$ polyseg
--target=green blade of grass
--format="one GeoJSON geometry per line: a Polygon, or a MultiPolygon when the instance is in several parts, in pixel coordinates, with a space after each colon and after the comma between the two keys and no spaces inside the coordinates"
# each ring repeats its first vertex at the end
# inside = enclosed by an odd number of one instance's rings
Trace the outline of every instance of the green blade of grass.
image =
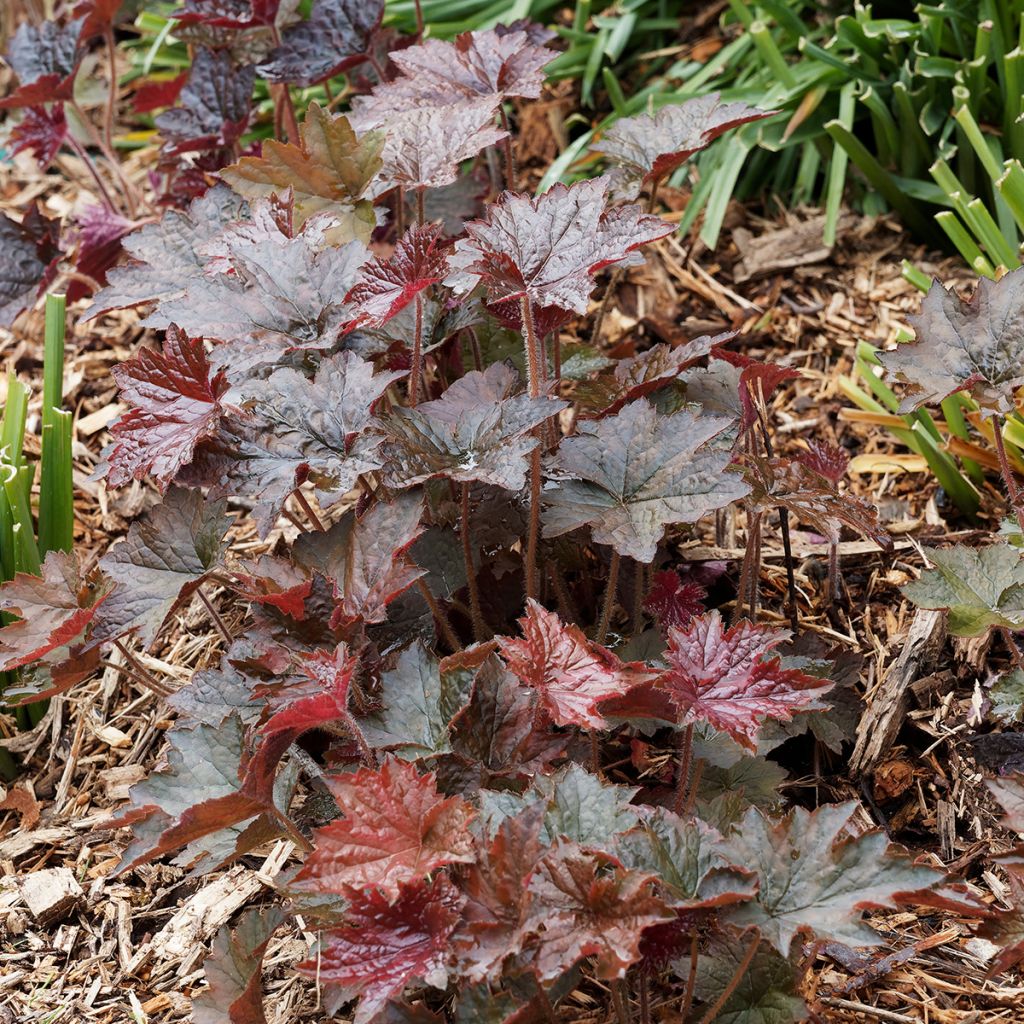
{"type": "Polygon", "coordinates": [[[29,472],[29,468],[0,467],[3,477],[2,483],[13,520],[12,528],[15,571],[39,576],[41,564],[31,512],[25,491],[25,485],[29,472]]]}

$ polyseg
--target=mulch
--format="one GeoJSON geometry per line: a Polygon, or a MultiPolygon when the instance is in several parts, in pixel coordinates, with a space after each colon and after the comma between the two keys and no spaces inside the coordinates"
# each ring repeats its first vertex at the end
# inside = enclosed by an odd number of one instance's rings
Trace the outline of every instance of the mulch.
{"type": "MultiPolygon", "coordinates": [[[[57,700],[33,732],[15,733],[13,716],[0,716],[0,741],[24,761],[24,774],[0,802],[0,1024],[187,1021],[213,935],[240,907],[271,900],[275,877],[295,862],[293,846],[284,840],[218,874],[193,879],[173,864],[158,862],[119,876],[112,875],[128,837],[107,826],[127,798],[128,787],[158,764],[171,713],[161,697],[121,671],[122,656],[114,650],[98,676],[57,700]],[[63,886],[63,900],[54,911],[35,913],[30,895],[63,886]]],[[[766,222],[737,207],[730,214],[730,234],[713,255],[694,242],[673,238],[656,246],[645,266],[630,272],[606,325],[606,344],[621,355],[646,337],[682,341],[702,333],[738,330],[741,351],[800,369],[802,376],[774,398],[771,410],[781,451],[794,450],[811,437],[840,443],[856,456],[849,487],[878,504],[897,544],[889,559],[870,543],[847,541],[840,552],[849,605],[826,610],[820,548],[798,533],[797,581],[802,625],[840,648],[861,652],[866,716],[900,655],[915,613],[897,589],[921,569],[920,545],[968,530],[931,477],[890,457],[899,450],[885,431],[846,419],[837,377],[850,372],[857,342],[888,343],[919,303],[920,295],[900,274],[901,258],[945,280],[969,280],[960,267],[916,248],[893,221],[847,215],[834,251],[806,246],[818,229],[809,211],[766,222]]],[[[978,899],[1005,907],[1006,885],[982,858],[1010,845],[965,740],[977,725],[979,687],[1003,655],[972,642],[951,648],[907,690],[907,717],[868,774],[855,777],[834,759],[792,768],[788,792],[825,800],[860,799],[859,827],[880,827],[930,861],[957,867],[978,899]]],[[[976,936],[971,920],[931,909],[874,915],[885,945],[862,957],[834,944],[814,951],[803,983],[821,1021],[962,1024],[1020,1020],[1024,988],[1018,975],[986,979],[994,947],[976,936]]],[[[146,338],[128,312],[76,327],[68,342],[67,404],[75,410],[76,548],[90,565],[155,495],[138,483],[114,493],[92,477],[119,405],[110,370],[146,338]]],[[[315,985],[290,970],[316,938],[297,921],[276,933],[265,960],[266,1017],[271,1024],[324,1020],[315,985]]],[[[176,690],[197,668],[217,663],[224,643],[199,602],[182,611],[155,651],[133,654],[163,687],[176,690]]],[[[81,178],[72,160],[62,158],[53,172],[42,175],[25,161],[0,176],[0,208],[16,214],[38,196],[52,214],[66,214],[84,200],[70,183],[81,178]]],[[[42,314],[36,309],[0,335],[3,359],[29,381],[41,392],[42,314]]],[[[782,616],[786,573],[769,537],[762,586],[766,617],[782,616]]],[[[602,1021],[591,981],[565,1004],[565,1020],[602,1021]]],[[[233,553],[247,558],[274,545],[279,534],[260,542],[242,520],[233,537],[233,553]]],[[[713,549],[713,537],[693,540],[705,557],[739,558],[743,548],[713,549]]],[[[994,529],[1002,511],[994,488],[981,516],[994,529]]],[[[237,609],[226,600],[220,610],[230,626],[237,609]]],[[[296,528],[285,521],[279,529],[291,538],[296,528]]]]}

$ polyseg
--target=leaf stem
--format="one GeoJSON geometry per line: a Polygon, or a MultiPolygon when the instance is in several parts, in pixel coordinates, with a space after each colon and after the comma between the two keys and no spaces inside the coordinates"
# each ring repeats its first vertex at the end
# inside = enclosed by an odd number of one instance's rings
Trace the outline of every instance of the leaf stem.
{"type": "Polygon", "coordinates": [[[691,928],[690,961],[680,1021],[688,1021],[693,1002],[698,965],[698,933],[696,924],[691,928]]]}
{"type": "Polygon", "coordinates": [[[446,614],[422,577],[416,580],[416,585],[421,595],[428,606],[446,642],[453,653],[463,649],[446,614]]]}
{"type": "Polygon", "coordinates": [[[610,306],[612,299],[625,272],[621,266],[617,266],[611,274],[594,321],[589,342],[593,346],[597,346],[601,339],[603,324],[610,306]]]}
{"type": "Polygon", "coordinates": [[[124,645],[120,639],[114,639],[113,644],[132,668],[135,677],[155,693],[160,696],[167,696],[172,691],[154,678],[142,665],[138,660],[124,645]]]}
{"type": "Polygon", "coordinates": [[[517,172],[509,123],[506,111],[503,104],[499,107],[502,126],[506,133],[502,144],[504,160],[505,188],[513,191],[516,187],[517,172]]]}
{"type": "Polygon", "coordinates": [[[692,722],[685,727],[679,741],[679,758],[674,806],[675,813],[682,814],[687,800],[690,776],[690,768],[692,757],[692,745],[694,726],[692,722]]]}
{"type": "Polygon", "coordinates": [[[613,548],[609,569],[607,584],[600,617],[595,637],[596,643],[603,644],[607,635],[615,600],[621,560],[621,554],[613,548]]]}
{"type": "Polygon", "coordinates": [[[754,939],[749,949],[740,962],[730,981],[702,1018],[700,1024],[711,1024],[719,1012],[729,999],[744,976],[752,961],[760,943],[760,932],[755,929],[754,939]]]}
{"type": "Polygon", "coordinates": [[[425,199],[425,187],[421,186],[416,189],[416,200],[417,222],[420,227],[426,224],[425,199]]]}
{"type": "Polygon", "coordinates": [[[227,628],[223,620],[210,600],[200,587],[196,591],[200,599],[210,616],[217,630],[228,645],[233,642],[233,638],[230,632],[227,628]]]}
{"type": "Polygon", "coordinates": [[[396,234],[397,238],[401,238],[405,230],[405,194],[403,185],[397,186],[397,200],[395,212],[395,218],[396,234]]]}
{"type": "Polygon", "coordinates": [[[108,149],[113,152],[113,130],[117,98],[118,80],[116,56],[116,49],[112,25],[107,25],[104,31],[104,38],[109,64],[109,76],[110,80],[104,122],[104,138],[108,149]]]}
{"type": "Polygon", "coordinates": [[[1024,655],[1020,650],[1011,632],[1005,627],[999,627],[999,631],[1005,644],[1007,647],[1016,667],[1024,673],[1024,655]]]}
{"type": "Polygon", "coordinates": [[[292,493],[300,507],[312,525],[320,532],[326,532],[326,528],[299,488],[295,488],[292,493]]]}
{"type": "Polygon", "coordinates": [[[1008,491],[1010,502],[1021,530],[1024,534],[1024,510],[1021,505],[1021,494],[1013,470],[1008,459],[1002,433],[1002,424],[997,418],[993,424],[993,433],[1002,476],[1008,491]]]}
{"type": "Polygon", "coordinates": [[[82,161],[97,187],[100,200],[109,213],[114,214],[119,213],[104,182],[101,177],[94,161],[81,144],[68,132],[67,141],[70,147],[82,161]]]}
{"type": "Polygon", "coordinates": [[[649,984],[649,973],[645,966],[641,966],[638,975],[638,993],[640,1020],[640,1024],[653,1024],[651,1016],[649,984]]]}
{"type": "Polygon", "coordinates": [[[632,1024],[628,999],[624,991],[623,981],[620,979],[614,979],[610,986],[613,1004],[619,1024],[632,1024]]]}
{"type": "Polygon", "coordinates": [[[487,625],[482,610],[474,565],[470,524],[470,488],[468,482],[462,482],[461,487],[461,506],[460,535],[464,557],[472,622],[475,639],[480,642],[490,639],[492,634],[487,625]]]}
{"type": "MultiPolygon", "coordinates": [[[[526,549],[524,559],[526,597],[536,599],[539,593],[539,585],[537,567],[537,551],[539,540],[540,520],[541,466],[541,452],[539,444],[531,454],[529,519],[526,549]]],[[[540,396],[541,371],[540,366],[542,359],[538,357],[537,340],[533,313],[528,295],[520,297],[520,313],[527,358],[528,376],[528,393],[532,399],[540,396]]]]}
{"type": "MultiPolygon", "coordinates": [[[[421,293],[417,293],[414,300],[415,323],[412,362],[410,373],[409,396],[410,407],[418,405],[422,372],[422,339],[423,317],[423,305],[421,293]]],[[[418,195],[422,200],[422,191],[418,195]]]]}

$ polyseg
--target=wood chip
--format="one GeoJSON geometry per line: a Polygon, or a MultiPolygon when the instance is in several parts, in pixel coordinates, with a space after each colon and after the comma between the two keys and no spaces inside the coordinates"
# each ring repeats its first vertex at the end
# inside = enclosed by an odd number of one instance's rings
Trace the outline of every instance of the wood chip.
{"type": "Polygon", "coordinates": [[[45,926],[66,917],[84,903],[84,893],[70,868],[56,867],[33,872],[18,878],[21,896],[37,924],[45,926]]]}

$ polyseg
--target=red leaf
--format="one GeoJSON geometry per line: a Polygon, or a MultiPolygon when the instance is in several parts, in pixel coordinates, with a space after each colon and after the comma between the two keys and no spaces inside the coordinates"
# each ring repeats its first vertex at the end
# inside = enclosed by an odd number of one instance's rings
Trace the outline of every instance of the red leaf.
{"type": "Polygon", "coordinates": [[[135,113],[140,114],[148,113],[173,106],[177,100],[188,78],[187,70],[172,78],[166,79],[153,78],[144,80],[135,90],[132,97],[132,107],[135,113]]]}
{"type": "Polygon", "coordinates": [[[0,671],[12,670],[38,660],[48,653],[71,643],[83,633],[110,592],[110,585],[96,573],[86,576],[81,576],[77,558],[73,555],[53,550],[46,557],[42,567],[42,578],[21,572],[0,587],[0,609],[17,614],[20,618],[0,629],[0,671]]]}
{"type": "Polygon", "coordinates": [[[651,587],[644,602],[644,608],[656,617],[662,629],[666,631],[671,628],[684,629],[694,617],[704,611],[704,600],[707,594],[704,588],[698,583],[683,580],[676,571],[662,571],[654,574],[651,587]]]}
{"type": "Polygon", "coordinates": [[[45,169],[53,160],[67,136],[67,125],[63,103],[53,103],[49,111],[43,106],[29,107],[25,112],[20,123],[13,127],[10,132],[11,152],[15,154],[27,150],[33,153],[41,169],[45,169]]]}
{"type": "Polygon", "coordinates": [[[348,997],[360,997],[353,1024],[369,1024],[391,999],[399,995],[407,984],[418,978],[439,989],[447,985],[446,954],[450,938],[459,918],[460,895],[444,874],[438,873],[430,883],[419,882],[401,887],[398,899],[392,902],[378,891],[352,892],[345,927],[327,931],[320,957],[299,964],[297,969],[323,983],[341,986],[348,997]]]}
{"type": "Polygon", "coordinates": [[[413,227],[399,240],[391,257],[385,260],[377,259],[363,266],[359,280],[344,299],[352,307],[353,319],[347,329],[363,325],[379,327],[396,315],[422,291],[443,279],[447,270],[448,246],[441,242],[441,225],[421,225],[413,227]]]}
{"type": "MultiPolygon", "coordinates": [[[[93,205],[86,208],[78,219],[77,246],[75,257],[75,268],[78,273],[86,275],[101,284],[106,282],[107,272],[119,259],[123,251],[122,239],[134,229],[136,223],[100,205],[93,205]]],[[[77,280],[68,283],[68,301],[74,301],[90,293],[93,289],[87,284],[77,280]]]]}
{"type": "Polygon", "coordinates": [[[596,729],[606,728],[608,724],[596,708],[600,701],[622,694],[651,674],[642,663],[624,663],[606,648],[588,639],[578,626],[563,623],[555,613],[548,611],[531,598],[527,603],[527,614],[519,620],[524,639],[497,637],[498,645],[511,670],[525,683],[537,690],[543,707],[556,725],[596,729]]]}
{"type": "Polygon", "coordinates": [[[220,399],[229,385],[223,372],[212,375],[202,338],[190,338],[173,324],[167,331],[161,352],[143,348],[131,359],[114,368],[113,375],[123,398],[133,407],[110,428],[115,440],[109,456],[110,468],[108,479],[111,486],[118,487],[151,474],[162,488],[166,488],[182,467],[190,462],[197,443],[215,433],[222,411],[220,399]]]}
{"type": "Polygon", "coordinates": [[[76,18],[85,17],[86,21],[82,31],[82,39],[88,39],[102,34],[109,29],[123,4],[124,0],[80,0],[74,8],[73,13],[76,18]]]}
{"type": "Polygon", "coordinates": [[[372,887],[391,897],[399,893],[404,884],[424,879],[444,864],[473,861],[472,838],[467,826],[474,813],[469,804],[457,797],[445,798],[438,793],[433,774],[419,775],[414,765],[389,756],[379,770],[364,769],[354,774],[333,776],[325,779],[344,817],[317,831],[313,849],[295,880],[316,891],[346,894],[351,890],[372,887]]]}
{"type": "Polygon", "coordinates": [[[812,440],[808,440],[808,451],[797,456],[800,462],[809,470],[835,486],[839,484],[846,474],[850,462],[848,453],[842,449],[829,444],[812,440]]]}
{"type": "Polygon", "coordinates": [[[631,265],[642,262],[635,250],[674,231],[673,226],[657,217],[643,214],[637,206],[606,207],[607,180],[594,178],[568,187],[558,184],[538,198],[506,192],[488,209],[486,219],[467,223],[467,237],[458,241],[451,262],[453,272],[446,281],[458,292],[468,292],[482,282],[492,307],[510,324],[520,325],[519,301],[524,295],[535,309],[553,308],[584,315],[597,271],[612,264],[631,265]]]}
{"type": "Polygon", "coordinates": [[[30,106],[72,98],[75,77],[85,52],[82,34],[85,18],[80,18],[61,26],[53,21],[45,21],[37,27],[29,21],[23,22],[11,40],[6,59],[19,80],[19,86],[5,98],[0,99],[0,109],[30,106]]]}
{"type": "Polygon", "coordinates": [[[240,583],[239,593],[246,599],[257,604],[271,606],[298,621],[305,617],[305,601],[312,589],[312,580],[290,561],[264,554],[254,563],[245,563],[243,567],[249,569],[248,573],[237,573],[236,576],[240,583]]]}
{"type": "Polygon", "coordinates": [[[714,611],[693,620],[686,630],[670,629],[666,658],[671,668],[660,678],[660,684],[668,690],[679,709],[683,722],[706,721],[751,750],[756,750],[756,737],[760,722],[766,717],[788,722],[795,711],[808,708],[833,685],[830,681],[808,675],[796,669],[783,669],[777,656],[769,653],[789,636],[787,631],[761,627],[744,620],[730,629],[724,629],[720,613],[714,611]]]}

